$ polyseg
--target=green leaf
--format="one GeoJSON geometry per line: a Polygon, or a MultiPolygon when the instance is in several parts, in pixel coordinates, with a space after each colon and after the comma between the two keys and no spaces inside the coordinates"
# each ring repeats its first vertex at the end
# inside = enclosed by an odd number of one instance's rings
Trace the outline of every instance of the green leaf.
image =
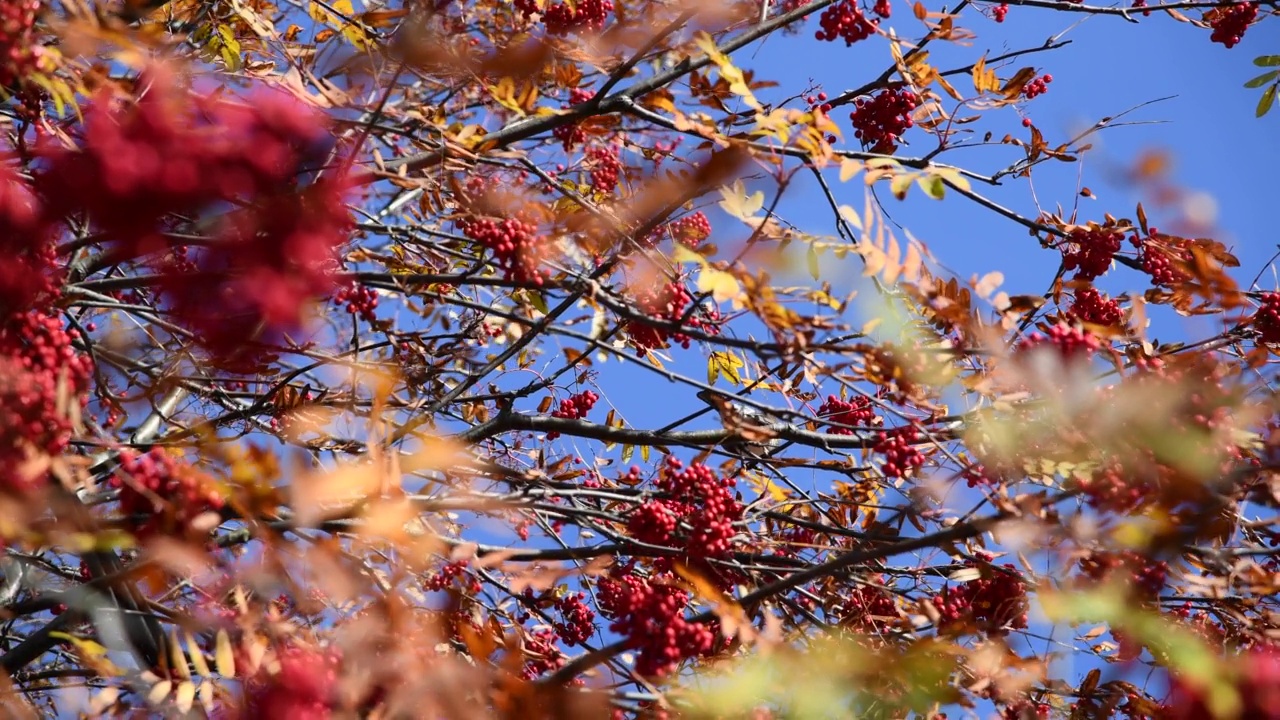
{"type": "Polygon", "coordinates": [[[930,197],[937,200],[942,200],[945,195],[945,184],[942,178],[937,176],[923,176],[917,179],[917,183],[926,194],[930,197]]]}
{"type": "Polygon", "coordinates": [[[958,171],[951,168],[937,168],[932,171],[932,174],[944,180],[952,186],[962,191],[967,192],[971,190],[971,183],[958,171]]]}
{"type": "Polygon", "coordinates": [[[1266,115],[1274,104],[1276,99],[1277,91],[1277,85],[1270,85],[1263,93],[1259,101],[1256,112],[1256,117],[1260,118],[1266,115]]]}
{"type": "Polygon", "coordinates": [[[1270,55],[1268,56],[1260,56],[1255,58],[1253,62],[1256,66],[1263,67],[1271,67],[1280,66],[1280,55],[1270,55]]]}
{"type": "Polygon", "coordinates": [[[1280,76],[1280,70],[1273,70],[1256,77],[1245,83],[1244,88],[1257,88],[1270,82],[1280,76]]]}

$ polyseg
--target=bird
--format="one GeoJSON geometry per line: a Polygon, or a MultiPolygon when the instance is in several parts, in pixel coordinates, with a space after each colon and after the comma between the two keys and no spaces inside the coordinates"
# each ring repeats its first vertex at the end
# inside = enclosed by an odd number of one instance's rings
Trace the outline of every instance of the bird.
{"type": "Polygon", "coordinates": [[[782,444],[775,427],[782,421],[774,415],[710,390],[703,390],[696,394],[698,398],[716,410],[725,429],[732,433],[720,444],[727,453],[758,459],[766,458],[782,444]]]}

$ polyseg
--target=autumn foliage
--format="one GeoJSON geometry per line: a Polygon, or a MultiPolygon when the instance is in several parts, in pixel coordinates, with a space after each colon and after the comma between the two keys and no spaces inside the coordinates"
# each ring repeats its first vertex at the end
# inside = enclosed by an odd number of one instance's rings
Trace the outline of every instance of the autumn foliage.
{"type": "MultiPolygon", "coordinates": [[[[1182,23],[1223,54],[1276,26],[1276,2],[1009,2],[538,0],[453,2],[0,2],[0,75],[6,143],[0,168],[0,505],[3,707],[24,717],[395,718],[1280,718],[1279,411],[1270,383],[1280,332],[1280,292],[1199,219],[1155,152],[1126,172],[1145,201],[1130,207],[1039,197],[1009,205],[996,192],[1065,167],[1093,173],[1094,143],[1127,109],[1072,137],[1036,125],[1027,109],[1070,90],[1046,70],[1075,49],[1058,39],[1009,49],[986,39],[1013,14],[1132,22],[1133,42],[1161,42],[1148,28],[1182,23]],[[1020,277],[949,270],[947,240],[905,230],[918,207],[986,213],[985,233],[1041,253],[1020,277]],[[773,41],[859,54],[843,86],[795,83],[798,71],[752,55],[773,41]]],[[[1280,70],[1247,82],[1263,90],[1258,116],[1275,104],[1280,70]]]]}

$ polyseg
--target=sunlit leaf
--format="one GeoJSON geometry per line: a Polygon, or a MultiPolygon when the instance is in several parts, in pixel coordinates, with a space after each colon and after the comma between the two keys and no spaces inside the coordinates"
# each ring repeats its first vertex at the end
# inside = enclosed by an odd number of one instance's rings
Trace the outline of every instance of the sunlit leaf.
{"type": "Polygon", "coordinates": [[[708,384],[714,384],[718,378],[723,377],[730,383],[734,385],[742,385],[740,371],[745,365],[744,361],[731,352],[725,351],[713,351],[710,356],[708,362],[708,384]]]}
{"type": "Polygon", "coordinates": [[[741,296],[742,292],[741,286],[736,277],[727,272],[705,266],[698,276],[697,288],[700,293],[710,293],[713,299],[717,303],[736,300],[741,296]]]}
{"type": "Polygon", "coordinates": [[[732,186],[719,188],[719,193],[723,198],[718,205],[729,215],[744,221],[754,220],[763,207],[765,196],[763,191],[747,194],[745,186],[740,180],[735,182],[732,186]]]}

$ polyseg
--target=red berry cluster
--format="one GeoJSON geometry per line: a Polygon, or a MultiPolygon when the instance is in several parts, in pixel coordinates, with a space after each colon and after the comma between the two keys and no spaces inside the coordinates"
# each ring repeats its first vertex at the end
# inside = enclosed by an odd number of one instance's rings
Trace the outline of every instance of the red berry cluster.
{"type": "Polygon", "coordinates": [[[666,224],[659,225],[642,240],[640,244],[650,248],[655,247],[664,239],[669,236],[676,242],[691,248],[695,248],[710,236],[711,230],[710,221],[703,212],[699,211],[666,224]]]}
{"type": "Polygon", "coordinates": [[[683,142],[683,138],[678,137],[669,141],[653,140],[653,146],[643,151],[645,157],[651,159],[655,169],[659,168],[664,160],[673,155],[675,151],[683,142]]]}
{"type": "MultiPolygon", "coordinates": [[[[875,34],[880,21],[878,18],[868,19],[863,13],[854,0],[843,0],[824,9],[819,19],[822,29],[814,33],[818,41],[833,41],[843,39],[848,47],[875,34]]],[[[888,18],[889,3],[885,0],[879,0],[873,11],[888,18]]]]}
{"type": "Polygon", "coordinates": [[[470,562],[463,560],[445,563],[438,572],[426,578],[423,585],[430,591],[442,591],[451,587],[459,580],[465,580],[468,588],[473,594],[479,592],[481,588],[479,580],[465,573],[470,562]]]}
{"type": "MultiPolygon", "coordinates": [[[[561,401],[558,408],[551,415],[556,418],[571,419],[579,419],[584,418],[599,400],[599,395],[589,389],[571,396],[561,401]]],[[[547,440],[554,440],[560,437],[560,433],[552,431],[546,434],[547,440]]]]}
{"type": "Polygon", "coordinates": [[[667,229],[674,241],[687,247],[694,248],[709,237],[712,230],[710,222],[705,213],[698,211],[667,224],[667,229]]]}
{"type": "Polygon", "coordinates": [[[1261,340],[1265,343],[1280,343],[1280,292],[1265,292],[1261,294],[1260,303],[1253,317],[1252,324],[1259,334],[1261,340]]]}
{"type": "Polygon", "coordinates": [[[1091,507],[1119,512],[1125,512],[1146,503],[1156,490],[1155,486],[1144,477],[1128,472],[1121,464],[1110,463],[1100,469],[1095,471],[1089,479],[1083,483],[1083,489],[1088,503],[1091,507]]]}
{"type": "Polygon", "coordinates": [[[1231,645],[1238,647],[1246,647],[1252,644],[1251,639],[1247,637],[1241,637],[1236,633],[1230,631],[1220,623],[1214,615],[1204,610],[1195,611],[1192,602],[1186,602],[1171,611],[1171,615],[1177,618],[1176,622],[1180,625],[1188,628],[1216,650],[1221,651],[1231,645]]]}
{"type": "Polygon", "coordinates": [[[88,357],[78,354],[73,345],[78,336],[75,330],[66,330],[56,315],[39,310],[31,310],[0,317],[0,488],[7,492],[20,493],[42,486],[48,476],[33,459],[40,454],[59,455],[67,448],[72,432],[72,422],[63,406],[65,397],[84,406],[92,369],[88,357]]]}
{"type": "MultiPolygon", "coordinates": [[[[553,131],[553,136],[561,142],[564,149],[568,151],[586,141],[586,131],[577,123],[570,123],[558,126],[553,131]]],[[[591,99],[595,95],[592,90],[584,88],[572,88],[570,92],[567,107],[581,104],[591,99]]]]}
{"type": "Polygon", "coordinates": [[[555,606],[560,615],[561,620],[554,625],[557,633],[564,642],[571,646],[584,645],[595,631],[595,612],[584,602],[586,595],[582,592],[566,594],[556,601],[555,606]]]}
{"type": "Polygon", "coordinates": [[[278,664],[266,664],[262,673],[246,681],[247,703],[239,717],[243,720],[254,718],[295,718],[301,720],[326,720],[332,716],[337,700],[335,693],[341,668],[341,656],[334,648],[310,648],[293,644],[277,653],[278,664]]]}
{"type": "Polygon", "coordinates": [[[119,467],[112,476],[111,486],[120,490],[119,499],[121,513],[131,522],[136,535],[144,537],[160,533],[185,532],[196,518],[207,512],[220,510],[225,504],[225,498],[209,480],[162,448],[154,448],[143,455],[124,449],[119,453],[119,467]]]}
{"type": "Polygon", "coordinates": [[[1053,347],[1063,359],[1070,359],[1082,356],[1090,356],[1103,346],[1098,338],[1081,327],[1060,323],[1049,327],[1046,334],[1032,333],[1019,343],[1018,347],[1021,352],[1030,352],[1045,347],[1053,347]]]}
{"type": "Polygon", "coordinates": [[[548,240],[539,233],[537,224],[529,213],[522,211],[501,219],[474,216],[465,218],[457,222],[460,231],[469,238],[481,244],[491,251],[498,266],[503,269],[505,279],[541,286],[550,274],[540,263],[549,255],[548,240]]]}
{"type": "MultiPolygon", "coordinates": [[[[871,399],[861,395],[854,397],[851,401],[842,399],[835,395],[829,395],[822,405],[817,409],[816,416],[842,426],[864,427],[880,425],[883,420],[876,415],[871,399]]],[[[836,435],[851,435],[855,431],[849,428],[832,426],[827,429],[828,433],[836,435]]]]}
{"type": "Polygon", "coordinates": [[[700,559],[721,557],[728,553],[735,533],[734,524],[742,518],[743,507],[733,496],[734,479],[730,477],[721,478],[710,468],[700,463],[685,467],[682,461],[671,457],[661,468],[655,484],[664,497],[643,503],[628,519],[628,531],[642,542],[679,547],[689,558],[700,559]],[[682,524],[687,530],[680,533],[682,524]]]}
{"type": "Polygon", "coordinates": [[[873,448],[873,452],[883,455],[885,459],[880,468],[885,477],[905,477],[912,474],[925,463],[925,456],[913,445],[920,440],[918,429],[914,426],[905,426],[879,433],[877,441],[873,448]]]}
{"type": "Polygon", "coordinates": [[[1109,228],[1096,226],[1087,228],[1077,228],[1072,230],[1060,248],[1062,252],[1064,270],[1075,271],[1075,280],[1092,280],[1104,274],[1109,270],[1114,256],[1120,249],[1124,238],[1122,234],[1109,228]]]}
{"type": "Polygon", "coordinates": [[[1133,551],[1116,552],[1095,552],[1079,560],[1079,567],[1086,578],[1096,582],[1111,582],[1119,575],[1131,582],[1138,599],[1145,601],[1155,601],[1166,584],[1168,566],[1166,562],[1153,560],[1133,551]]]}
{"type": "Polygon", "coordinates": [[[1175,259],[1184,263],[1190,260],[1188,253],[1180,247],[1170,247],[1168,243],[1159,243],[1151,238],[1158,232],[1154,226],[1146,239],[1135,235],[1130,238],[1130,243],[1140,251],[1139,261],[1144,272],[1151,276],[1154,285],[1169,287],[1179,285],[1192,277],[1181,267],[1175,264],[1175,259]]]}
{"type": "Polygon", "coordinates": [[[592,189],[597,193],[610,194],[617,188],[623,167],[619,159],[616,149],[609,147],[592,147],[585,152],[587,164],[590,169],[590,177],[592,189]]]}
{"type": "Polygon", "coordinates": [[[663,501],[648,501],[636,508],[628,518],[627,528],[630,536],[643,543],[664,546],[668,544],[678,528],[679,516],[663,501]]]}
{"type": "Polygon", "coordinates": [[[1002,484],[1002,479],[999,474],[980,464],[970,466],[964,470],[960,477],[964,478],[968,487],[972,488],[983,486],[996,486],[1002,484]]]}
{"type": "Polygon", "coordinates": [[[358,315],[370,323],[376,320],[375,311],[378,305],[379,299],[378,293],[373,289],[357,283],[353,281],[342,286],[337,290],[333,298],[334,303],[345,308],[351,315],[358,315]]]}
{"type": "Polygon", "coordinates": [[[329,174],[300,190],[300,178],[323,167],[333,143],[322,115],[281,93],[263,93],[244,105],[217,96],[189,92],[169,73],[152,69],[137,84],[148,89],[138,100],[123,101],[104,91],[92,101],[79,134],[81,147],[46,146],[42,151],[48,169],[36,179],[54,217],[86,215],[122,259],[161,253],[178,244],[168,233],[181,227],[178,218],[202,218],[232,206],[213,227],[213,241],[199,250],[197,277],[165,275],[175,314],[215,356],[233,356],[243,353],[247,340],[268,340],[301,323],[303,304],[332,290],[337,248],[346,241],[352,222],[344,200],[350,179],[329,174]]]}
{"type": "Polygon", "coordinates": [[[998,23],[1003,23],[1006,19],[1009,8],[1008,4],[1002,3],[1002,4],[995,6],[992,10],[993,19],[998,23]]]}
{"type": "Polygon", "coordinates": [[[1022,700],[1004,707],[1001,720],[1047,720],[1051,715],[1051,706],[1046,703],[1040,703],[1027,700],[1022,700]]]}
{"type": "Polygon", "coordinates": [[[832,108],[831,104],[827,102],[829,96],[824,92],[820,92],[815,95],[811,95],[805,96],[804,100],[810,107],[810,111],[821,113],[828,113],[832,108]]]}
{"type": "MultiPolygon", "coordinates": [[[[841,625],[866,634],[882,633],[891,628],[901,617],[901,612],[892,594],[879,586],[866,584],[859,584],[856,590],[846,595],[841,612],[841,625]]],[[[880,578],[881,583],[885,578],[880,578]]]]}
{"type": "MultiPolygon", "coordinates": [[[[673,281],[664,285],[639,289],[636,299],[636,307],[647,317],[670,323],[681,322],[693,298],[682,282],[673,281]]],[[[627,333],[633,344],[641,351],[668,347],[668,341],[674,342],[686,349],[690,346],[692,338],[678,331],[672,331],[647,324],[642,320],[632,320],[627,327],[627,333]]],[[[685,324],[689,327],[711,335],[719,334],[719,311],[712,307],[703,307],[690,314],[685,324]]]]}
{"type": "Polygon", "coordinates": [[[41,0],[10,0],[0,5],[0,85],[14,91],[28,75],[40,71],[44,48],[35,36],[34,26],[42,5],[41,0]]]}
{"type": "Polygon", "coordinates": [[[570,33],[599,32],[603,29],[608,19],[608,14],[614,10],[614,3],[610,0],[579,0],[573,3],[561,3],[547,8],[542,16],[550,34],[561,35],[570,33]]]}
{"type": "Polygon", "coordinates": [[[597,598],[602,613],[611,620],[610,630],[625,637],[631,646],[638,651],[635,667],[636,673],[648,677],[660,677],[670,672],[683,660],[705,654],[714,647],[715,633],[708,625],[687,622],[683,615],[691,599],[686,591],[672,584],[661,584],[627,572],[599,580],[597,598]]]}
{"type": "Polygon", "coordinates": [[[1105,326],[1113,326],[1120,325],[1123,320],[1123,312],[1116,300],[1109,298],[1093,287],[1083,287],[1076,291],[1073,303],[1068,313],[1069,318],[1085,322],[1105,326]]]}
{"type": "Polygon", "coordinates": [[[557,646],[557,635],[554,630],[547,628],[541,628],[526,636],[523,649],[525,657],[525,665],[522,671],[522,677],[527,680],[533,680],[548,673],[553,672],[563,666],[566,660],[564,654],[557,646]]]}
{"type": "Polygon", "coordinates": [[[6,260],[0,266],[0,313],[22,311],[35,306],[43,306],[58,294],[60,278],[56,268],[57,259],[53,234],[43,207],[26,183],[10,167],[0,167],[0,252],[6,260]]]}
{"type": "Polygon", "coordinates": [[[135,102],[121,101],[106,93],[95,98],[86,113],[82,149],[47,149],[49,169],[40,179],[40,186],[60,216],[82,211],[130,257],[170,246],[161,234],[170,227],[163,220],[175,215],[197,216],[205,207],[276,191],[293,183],[300,172],[322,159],[330,143],[321,116],[276,94],[263,95],[250,104],[242,105],[186,92],[171,75],[162,71],[149,73],[140,84],[149,91],[135,102]]]}
{"type": "Polygon", "coordinates": [[[855,109],[850,116],[857,137],[864,145],[879,153],[891,153],[896,150],[898,140],[905,130],[914,126],[912,112],[920,105],[920,98],[916,93],[901,86],[895,86],[869,98],[858,98],[855,102],[855,109]]]}
{"type": "Polygon", "coordinates": [[[1248,28],[1256,19],[1258,12],[1258,2],[1243,2],[1241,3],[1224,3],[1207,14],[1212,31],[1211,38],[1212,42],[1223,44],[1225,48],[1230,49],[1240,42],[1248,28]]]}
{"type": "Polygon", "coordinates": [[[955,587],[946,588],[931,600],[940,614],[939,629],[944,631],[964,625],[969,625],[993,635],[1005,634],[1009,629],[1019,629],[1027,627],[1027,611],[1026,585],[1012,564],[1006,564],[1002,567],[982,565],[983,576],[955,587]]]}
{"type": "Polygon", "coordinates": [[[1025,85],[1022,92],[1025,97],[1029,100],[1034,98],[1047,92],[1047,85],[1053,81],[1052,75],[1048,74],[1044,74],[1043,76],[1033,79],[1025,85]]]}

